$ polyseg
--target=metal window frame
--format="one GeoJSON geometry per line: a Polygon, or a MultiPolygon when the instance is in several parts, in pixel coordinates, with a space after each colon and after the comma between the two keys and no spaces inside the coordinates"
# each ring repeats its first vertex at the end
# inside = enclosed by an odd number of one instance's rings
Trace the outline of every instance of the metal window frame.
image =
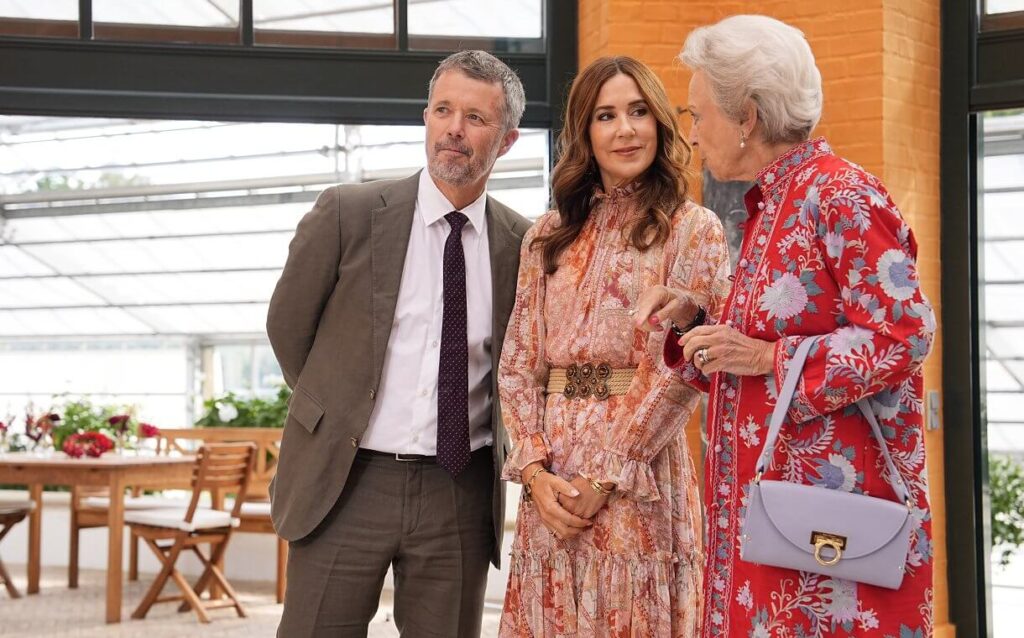
{"type": "Polygon", "coordinates": [[[956,627],[958,637],[992,637],[992,612],[987,589],[991,581],[988,491],[985,380],[981,357],[984,347],[983,259],[979,186],[982,181],[982,150],[979,134],[981,112],[1024,105],[1024,25],[1017,15],[983,16],[980,3],[961,0],[941,0],[941,178],[940,182],[942,242],[940,248],[943,333],[955,336],[943,342],[944,419],[948,426],[944,431],[946,522],[950,620],[956,627]]]}
{"type": "MultiPolygon", "coordinates": [[[[513,49],[515,40],[466,38],[433,39],[452,43],[449,51],[426,51],[409,49],[408,0],[396,0],[396,49],[358,50],[261,46],[254,44],[252,0],[240,0],[239,44],[227,45],[119,42],[93,40],[92,0],[79,0],[79,39],[41,38],[0,36],[0,113],[67,116],[143,117],[147,118],[405,125],[421,123],[427,84],[438,61],[450,52],[487,41],[513,49]]],[[[520,74],[528,99],[522,127],[561,129],[563,93],[577,66],[577,2],[564,0],[543,1],[544,53],[494,51],[520,74]]]]}

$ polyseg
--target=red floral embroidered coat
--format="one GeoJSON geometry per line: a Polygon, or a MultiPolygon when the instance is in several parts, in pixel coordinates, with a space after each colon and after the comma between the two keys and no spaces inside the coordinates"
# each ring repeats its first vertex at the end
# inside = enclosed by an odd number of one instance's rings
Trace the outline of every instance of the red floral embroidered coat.
{"type": "Polygon", "coordinates": [[[919,285],[915,262],[917,250],[913,234],[880,182],[861,168],[834,155],[823,138],[801,144],[761,171],[746,198],[748,217],[732,290],[719,320],[751,337],[776,342],[774,374],[762,378],[718,373],[708,379],[683,360],[677,343],[666,340],[666,363],[680,369],[685,379],[709,393],[708,451],[705,469],[706,536],[704,635],[713,638],[782,638],[871,636],[901,638],[926,638],[931,635],[932,567],[931,525],[926,483],[921,365],[930,349],[935,328],[934,314],[919,285]],[[898,472],[912,494],[914,529],[907,564],[891,566],[906,571],[902,587],[896,591],[796,571],[753,565],[739,559],[739,539],[747,492],[781,382],[797,345],[806,338],[815,340],[767,477],[896,499],[883,475],[883,461],[866,422],[852,404],[868,396],[883,429],[898,472]]]}

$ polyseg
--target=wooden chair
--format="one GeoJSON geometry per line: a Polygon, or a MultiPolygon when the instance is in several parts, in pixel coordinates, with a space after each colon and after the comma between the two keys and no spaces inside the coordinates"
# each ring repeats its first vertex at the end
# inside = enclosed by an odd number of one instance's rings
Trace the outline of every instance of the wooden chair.
{"type": "Polygon", "coordinates": [[[219,566],[234,530],[239,525],[239,511],[247,491],[255,460],[256,446],[252,443],[203,445],[198,453],[192,484],[192,498],[187,509],[183,511],[166,508],[125,512],[125,521],[136,535],[145,541],[164,566],[132,615],[136,619],[144,618],[154,603],[182,600],[181,610],[193,609],[202,623],[210,622],[207,610],[232,606],[240,617],[246,617],[245,611],[219,566]],[[191,550],[204,565],[204,571],[194,585],[189,584],[174,565],[185,550],[191,550]],[[235,494],[235,503],[231,511],[197,507],[203,491],[235,494]],[[215,583],[224,592],[225,600],[202,601],[201,594],[215,583]],[[173,580],[181,592],[178,596],[160,597],[161,592],[169,579],[173,580]],[[207,556],[198,547],[202,544],[211,544],[210,552],[207,556]]]}
{"type": "MultiPolygon", "coordinates": [[[[33,501],[0,502],[0,542],[11,529],[33,511],[34,505],[33,501]]],[[[12,580],[1,559],[0,561],[0,578],[11,598],[20,598],[21,595],[14,585],[12,580]]]]}
{"type": "MultiPolygon", "coordinates": [[[[157,445],[158,453],[178,452],[183,453],[192,453],[192,446],[198,443],[254,442],[257,447],[255,467],[246,497],[240,509],[240,524],[235,531],[241,533],[257,533],[275,536],[277,548],[276,557],[276,598],[278,603],[283,603],[286,585],[288,542],[278,537],[273,527],[270,515],[269,486],[276,472],[283,428],[276,428],[198,427],[196,428],[162,429],[157,445]]],[[[214,507],[221,507],[221,495],[213,494],[214,507]]]]}
{"type": "MultiPolygon", "coordinates": [[[[99,487],[73,486],[71,490],[70,511],[70,532],[68,578],[68,587],[74,589],[78,587],[80,534],[81,530],[107,526],[110,497],[108,487],[99,487]]],[[[138,488],[133,488],[130,497],[125,498],[125,510],[164,508],[184,508],[188,506],[189,500],[182,498],[172,498],[142,495],[138,488]]],[[[129,580],[134,581],[138,580],[138,559],[139,539],[132,533],[129,543],[129,580]]]]}

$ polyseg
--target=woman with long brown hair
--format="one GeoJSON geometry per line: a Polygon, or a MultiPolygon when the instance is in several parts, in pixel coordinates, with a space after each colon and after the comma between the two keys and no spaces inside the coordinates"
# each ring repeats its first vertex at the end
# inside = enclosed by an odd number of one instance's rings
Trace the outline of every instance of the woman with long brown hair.
{"type": "Polygon", "coordinates": [[[638,328],[635,307],[641,292],[657,284],[689,291],[715,317],[727,291],[728,255],[719,218],[686,199],[690,147],[681,135],[663,85],[649,68],[629,57],[600,58],[581,72],[572,85],[552,185],[555,208],[542,217],[524,238],[515,306],[506,335],[498,380],[503,416],[514,445],[504,468],[504,478],[524,484],[512,554],[511,572],[501,623],[500,636],[660,636],[689,638],[697,634],[701,603],[701,521],[696,478],[682,429],[698,403],[698,394],[662,364],[662,337],[638,328]]]}

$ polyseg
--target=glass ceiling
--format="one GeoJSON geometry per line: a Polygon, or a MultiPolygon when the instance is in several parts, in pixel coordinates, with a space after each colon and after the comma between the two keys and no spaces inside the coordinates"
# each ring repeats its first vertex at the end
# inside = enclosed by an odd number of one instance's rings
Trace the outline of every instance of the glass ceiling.
{"type": "MultiPolygon", "coordinates": [[[[0,117],[0,339],[135,335],[263,337],[268,300],[286,258],[288,242],[300,217],[309,209],[319,191],[331,184],[409,175],[423,165],[422,127],[231,123],[26,117],[0,117]]],[[[547,132],[527,129],[509,154],[498,162],[489,185],[491,194],[530,217],[537,217],[546,209],[547,132]]]]}

